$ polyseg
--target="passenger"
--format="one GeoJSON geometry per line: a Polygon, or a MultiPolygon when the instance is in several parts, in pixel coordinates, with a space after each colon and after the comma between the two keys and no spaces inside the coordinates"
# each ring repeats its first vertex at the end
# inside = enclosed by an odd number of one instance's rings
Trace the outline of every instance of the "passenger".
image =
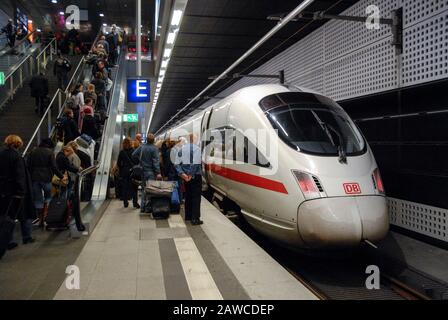
{"type": "Polygon", "coordinates": [[[68,176],[65,176],[57,169],[55,157],[53,151],[54,147],[55,147],[51,139],[44,139],[40,145],[31,152],[28,158],[28,167],[30,171],[32,182],[34,202],[34,205],[37,211],[39,222],[39,227],[43,228],[45,219],[48,213],[48,207],[52,197],[51,193],[52,189],[52,179],[54,175],[61,179],[68,182],[68,176]]]}
{"type": "Polygon", "coordinates": [[[62,55],[60,51],[59,50],[58,54],[58,58],[55,60],[53,70],[54,75],[57,76],[58,82],[58,88],[62,90],[65,90],[68,84],[68,75],[71,69],[71,65],[69,61],[65,58],[62,55]]]}
{"type": "Polygon", "coordinates": [[[180,150],[177,157],[175,167],[178,174],[184,181],[186,190],[185,197],[185,220],[191,220],[192,225],[199,225],[203,223],[200,219],[200,214],[201,196],[202,186],[201,163],[201,151],[197,143],[197,139],[196,135],[192,134],[189,137],[189,143],[184,145],[180,150]]]}
{"type": "MultiPolygon", "coordinates": [[[[19,154],[19,150],[23,145],[22,139],[16,135],[8,135],[4,142],[6,148],[0,151],[0,215],[4,216],[7,215],[12,221],[19,220],[21,225],[22,240],[24,244],[31,243],[35,241],[32,237],[32,221],[36,218],[35,214],[35,210],[30,207],[27,201],[30,196],[31,189],[28,183],[28,177],[23,157],[19,154]]],[[[3,255],[5,249],[14,249],[18,245],[13,239],[14,229],[10,230],[1,230],[12,233],[4,235],[10,238],[7,248],[0,248],[0,259],[3,255]]]]}
{"type": "Polygon", "coordinates": [[[7,41],[10,48],[13,48],[15,44],[16,38],[16,29],[13,23],[13,19],[9,19],[7,25],[2,28],[0,34],[0,35],[4,33],[6,34],[7,41]]]}
{"type": "Polygon", "coordinates": [[[117,65],[118,51],[118,38],[119,40],[117,29],[115,24],[113,24],[112,27],[111,33],[108,35],[106,39],[109,44],[109,53],[112,67],[116,67],[117,65]]]}
{"type": "Polygon", "coordinates": [[[174,141],[168,138],[163,143],[161,147],[161,151],[163,168],[164,177],[165,177],[170,181],[175,181],[177,176],[173,161],[171,159],[171,152],[173,148],[175,145],[174,141]]]}
{"type": "Polygon", "coordinates": [[[76,166],[72,163],[77,162],[80,164],[80,160],[78,156],[78,161],[74,160],[74,156],[75,152],[72,147],[68,146],[64,146],[62,150],[58,153],[56,157],[56,161],[57,167],[60,172],[67,173],[69,174],[69,183],[67,187],[67,192],[70,198],[72,194],[74,182],[73,178],[76,178],[76,174],[80,172],[83,169],[79,166],[76,166]]]}
{"type": "Polygon", "coordinates": [[[69,53],[70,55],[74,55],[75,53],[75,48],[78,44],[79,40],[79,33],[77,29],[73,26],[74,27],[70,30],[69,31],[67,35],[67,39],[69,48],[69,53]]]}
{"type": "Polygon", "coordinates": [[[104,74],[100,72],[96,72],[94,79],[90,82],[95,86],[95,92],[97,96],[97,99],[96,110],[105,112],[106,108],[106,84],[104,76],[104,74]]]}
{"type": "Polygon", "coordinates": [[[135,148],[135,149],[141,146],[142,144],[142,135],[139,133],[137,133],[134,141],[136,143],[134,144],[138,146],[136,147],[135,148]]]}
{"type": "Polygon", "coordinates": [[[45,76],[43,72],[42,72],[37,75],[33,76],[30,81],[29,85],[31,89],[31,97],[35,98],[35,113],[42,116],[47,106],[45,104],[45,99],[49,92],[48,80],[45,76]]]}
{"type": "MultiPolygon", "coordinates": [[[[81,125],[81,133],[90,136],[93,140],[97,140],[101,135],[96,121],[94,117],[93,110],[88,104],[87,106],[83,108],[83,117],[81,125]]],[[[87,101],[92,101],[89,99],[87,99],[87,101]]]]}
{"type": "Polygon", "coordinates": [[[110,52],[109,49],[109,44],[106,40],[105,36],[103,34],[97,42],[97,45],[102,45],[104,48],[107,54],[108,56],[110,52]]]}
{"type": "Polygon", "coordinates": [[[95,110],[97,102],[97,95],[95,92],[95,85],[91,83],[91,84],[88,85],[88,90],[84,93],[84,97],[87,101],[87,99],[92,99],[92,106],[95,110]]]}
{"type": "MultiPolygon", "coordinates": [[[[162,178],[160,168],[160,164],[159,151],[154,145],[155,137],[153,134],[149,134],[147,138],[147,144],[142,145],[135,150],[132,155],[134,160],[142,166],[143,170],[143,179],[142,184],[145,185],[147,180],[161,180],[162,178]]],[[[141,211],[144,212],[145,206],[145,192],[142,192],[141,211]]]]}
{"type": "Polygon", "coordinates": [[[72,106],[70,106],[71,108],[74,112],[74,119],[78,121],[79,124],[79,122],[81,109],[85,104],[84,97],[84,88],[82,84],[78,83],[75,87],[71,94],[73,98],[74,97],[72,106]]]}
{"type": "Polygon", "coordinates": [[[86,99],[85,102],[85,104],[81,107],[80,112],[80,116],[78,120],[78,126],[80,133],[83,125],[83,120],[86,112],[90,113],[88,114],[93,114],[93,105],[92,107],[93,101],[90,99],[86,99]]]}
{"type": "Polygon", "coordinates": [[[131,175],[131,170],[136,164],[132,156],[134,151],[132,147],[132,142],[130,138],[125,138],[123,141],[122,149],[119,154],[117,163],[118,171],[120,178],[120,188],[122,191],[122,197],[125,209],[129,206],[128,200],[133,199],[133,207],[140,210],[140,206],[138,203],[137,185],[132,182],[131,175]]]}
{"type": "Polygon", "coordinates": [[[70,142],[74,140],[80,135],[78,129],[78,127],[74,119],[74,115],[73,110],[69,109],[65,109],[64,114],[62,121],[63,136],[64,144],[66,145],[70,142]]]}

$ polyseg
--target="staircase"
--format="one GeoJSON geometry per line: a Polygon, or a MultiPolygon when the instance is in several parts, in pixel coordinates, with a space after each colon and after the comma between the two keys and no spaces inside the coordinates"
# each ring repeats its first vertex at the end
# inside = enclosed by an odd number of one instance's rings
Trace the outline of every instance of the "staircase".
{"type": "MultiPolygon", "coordinates": [[[[11,134],[16,134],[21,137],[25,145],[27,145],[39,123],[41,119],[40,115],[35,113],[35,99],[31,97],[30,89],[28,85],[29,79],[27,79],[24,83],[23,87],[18,90],[13,100],[7,103],[0,114],[0,145],[4,141],[5,137],[11,134]]],[[[49,97],[52,98],[58,89],[56,76],[53,75],[53,63],[49,63],[45,72],[49,82],[49,97]]],[[[72,63],[72,69],[69,75],[69,79],[75,70],[82,56],[68,56],[67,59],[72,63]]],[[[58,111],[56,104],[53,104],[52,116],[55,120],[58,111]]]]}
{"type": "Polygon", "coordinates": [[[2,50],[0,54],[0,72],[4,72],[5,77],[6,76],[11,72],[13,68],[21,62],[30,54],[36,51],[40,46],[40,44],[33,44],[29,46],[22,52],[24,53],[16,54],[9,53],[7,52],[11,50],[8,46],[7,48],[2,50]]]}

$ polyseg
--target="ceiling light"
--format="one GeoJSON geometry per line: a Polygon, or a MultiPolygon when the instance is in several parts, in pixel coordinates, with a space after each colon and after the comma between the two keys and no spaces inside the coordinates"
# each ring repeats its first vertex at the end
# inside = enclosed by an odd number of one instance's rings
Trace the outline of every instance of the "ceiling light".
{"type": "Polygon", "coordinates": [[[104,13],[99,13],[100,18],[101,17],[104,17],[104,13]]]}
{"type": "Polygon", "coordinates": [[[33,21],[32,20],[28,20],[28,23],[33,23],[33,21]]]}
{"type": "Polygon", "coordinates": [[[57,0],[53,0],[51,1],[53,4],[57,4],[57,0]]]}
{"type": "Polygon", "coordinates": [[[171,21],[171,25],[176,26],[178,26],[182,17],[183,11],[181,10],[176,10],[173,12],[173,16],[171,21]]]}
{"type": "Polygon", "coordinates": [[[166,48],[164,52],[164,56],[165,58],[169,58],[171,56],[172,50],[173,49],[167,48],[166,48]]]}
{"type": "Polygon", "coordinates": [[[105,23],[102,24],[104,25],[102,26],[107,27],[107,24],[105,23]]]}
{"type": "Polygon", "coordinates": [[[66,14],[62,11],[60,11],[59,14],[60,15],[62,16],[66,14]]]}

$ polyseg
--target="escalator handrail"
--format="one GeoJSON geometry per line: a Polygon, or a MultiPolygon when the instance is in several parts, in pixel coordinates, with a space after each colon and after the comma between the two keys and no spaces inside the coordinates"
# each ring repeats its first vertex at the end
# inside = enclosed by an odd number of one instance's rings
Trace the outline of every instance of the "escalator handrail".
{"type": "Polygon", "coordinates": [[[47,117],[52,105],[57,97],[59,92],[60,92],[60,89],[58,89],[55,94],[49,105],[41,119],[32,136],[27,145],[22,155],[24,157],[28,151],[34,140],[39,131],[39,130],[43,123],[45,118],[47,117]]]}
{"type": "Polygon", "coordinates": [[[45,47],[45,48],[41,50],[41,52],[37,55],[35,59],[37,60],[47,49],[53,42],[56,42],[56,38],[54,37],[45,47]]]}
{"type": "MultiPolygon", "coordinates": [[[[45,119],[50,111],[52,107],[54,102],[59,94],[67,94],[69,89],[72,85],[74,79],[77,73],[81,66],[85,66],[85,57],[82,57],[75,70],[65,90],[63,91],[58,88],[43,115],[33,134],[26,147],[22,155],[24,157],[30,148],[41,127],[43,124],[45,119]]],[[[62,104],[60,111],[58,114],[57,118],[61,117],[64,111],[64,106],[66,103],[66,99],[62,104]]],[[[101,33],[101,29],[97,35],[92,44],[92,50],[101,33]]],[[[53,138],[55,129],[53,125],[49,136],[53,138]]]]}
{"type": "Polygon", "coordinates": [[[18,47],[24,42],[31,36],[35,34],[37,31],[35,30],[30,33],[27,34],[25,38],[22,39],[11,48],[7,49],[3,49],[4,52],[0,52],[0,57],[6,54],[7,54],[12,51],[18,47]]]}

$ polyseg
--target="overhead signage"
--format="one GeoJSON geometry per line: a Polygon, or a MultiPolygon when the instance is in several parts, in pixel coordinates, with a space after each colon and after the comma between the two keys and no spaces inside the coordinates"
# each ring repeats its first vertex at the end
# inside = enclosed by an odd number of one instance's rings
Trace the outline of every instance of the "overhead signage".
{"type": "Polygon", "coordinates": [[[149,103],[150,101],[150,80],[148,79],[127,79],[127,102],[130,103],[149,103]]]}
{"type": "Polygon", "coordinates": [[[5,85],[5,76],[4,72],[0,72],[0,85],[5,85]]]}

